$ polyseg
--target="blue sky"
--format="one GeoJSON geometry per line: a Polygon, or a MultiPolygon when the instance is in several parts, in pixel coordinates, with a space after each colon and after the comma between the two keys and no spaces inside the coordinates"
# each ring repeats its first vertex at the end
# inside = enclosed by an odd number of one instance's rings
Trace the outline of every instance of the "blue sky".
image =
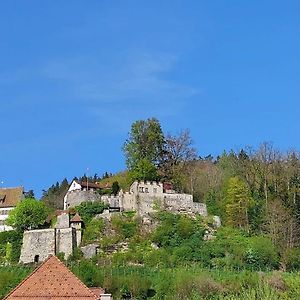
{"type": "Polygon", "coordinates": [[[0,126],[2,137],[0,141],[0,186],[24,185],[26,189],[34,189],[37,194],[56,181],[81,175],[89,168],[91,173],[115,172],[126,168],[121,148],[133,121],[154,116],[158,118],[166,132],[176,133],[185,128],[189,128],[200,155],[218,154],[225,149],[235,149],[247,145],[257,146],[261,141],[273,141],[279,149],[300,148],[299,133],[300,59],[300,32],[300,1],[199,1],[154,1],[108,1],[93,0],[85,1],[37,1],[5,0],[0,2],[0,126]]]}

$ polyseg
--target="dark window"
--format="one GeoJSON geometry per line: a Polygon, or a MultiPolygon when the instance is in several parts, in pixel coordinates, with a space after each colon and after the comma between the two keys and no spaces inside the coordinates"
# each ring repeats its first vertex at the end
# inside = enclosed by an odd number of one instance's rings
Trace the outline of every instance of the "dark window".
{"type": "Polygon", "coordinates": [[[35,255],[34,260],[35,263],[38,263],[39,261],[39,255],[35,255]]]}

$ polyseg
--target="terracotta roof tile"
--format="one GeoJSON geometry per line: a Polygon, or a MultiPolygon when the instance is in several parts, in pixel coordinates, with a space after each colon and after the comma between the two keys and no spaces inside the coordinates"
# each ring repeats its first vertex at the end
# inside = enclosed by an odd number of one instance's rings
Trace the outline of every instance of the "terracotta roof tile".
{"type": "Polygon", "coordinates": [[[96,300],[101,298],[97,295],[81,282],[59,259],[54,256],[51,256],[43,263],[30,275],[22,282],[4,299],[7,300],[59,300],[67,299],[82,300],[96,300]]]}
{"type": "Polygon", "coordinates": [[[0,188],[0,208],[5,207],[13,207],[17,205],[17,203],[21,201],[23,197],[23,191],[24,193],[23,187],[17,187],[13,188],[0,188]]]}
{"type": "Polygon", "coordinates": [[[103,188],[99,185],[99,184],[91,182],[83,182],[75,181],[83,187],[85,187],[99,189],[103,188]]]}
{"type": "Polygon", "coordinates": [[[71,222],[83,222],[81,218],[77,212],[70,221],[71,222]]]}

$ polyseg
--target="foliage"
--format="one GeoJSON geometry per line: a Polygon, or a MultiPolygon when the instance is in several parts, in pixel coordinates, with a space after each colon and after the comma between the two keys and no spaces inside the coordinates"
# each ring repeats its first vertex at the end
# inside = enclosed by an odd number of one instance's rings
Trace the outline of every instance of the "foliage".
{"type": "Polygon", "coordinates": [[[164,144],[164,136],[159,121],[154,118],[149,119],[136,121],[132,124],[131,129],[129,136],[124,145],[123,149],[126,159],[128,169],[131,173],[132,179],[135,180],[137,179],[150,180],[156,179],[157,176],[155,171],[159,163],[162,156],[164,144]]]}
{"type": "Polygon", "coordinates": [[[92,218],[98,214],[101,214],[107,207],[107,205],[100,201],[95,202],[87,201],[88,202],[83,202],[79,205],[75,207],[75,209],[79,214],[82,219],[86,224],[89,223],[92,218]]]}
{"type": "Polygon", "coordinates": [[[234,227],[243,228],[249,230],[249,210],[252,201],[249,190],[247,186],[239,177],[233,177],[229,179],[228,185],[226,191],[226,207],[225,205],[226,213],[226,220],[229,225],[234,227]]]}
{"type": "Polygon", "coordinates": [[[114,216],[111,221],[112,223],[112,225],[115,231],[124,238],[130,238],[134,236],[137,233],[138,229],[138,220],[128,214],[122,214],[124,215],[114,216]]]}
{"type": "Polygon", "coordinates": [[[67,179],[66,178],[61,181],[63,182],[57,182],[50,187],[49,186],[48,190],[43,190],[43,194],[41,200],[43,202],[47,205],[46,206],[53,210],[56,209],[63,209],[63,200],[66,193],[69,187],[69,184],[67,179]]]}
{"type": "Polygon", "coordinates": [[[30,229],[36,229],[42,227],[44,224],[49,212],[44,203],[31,198],[27,198],[17,204],[16,208],[15,208],[9,213],[9,217],[6,221],[7,224],[17,229],[18,230],[22,231],[30,229]]]}
{"type": "Polygon", "coordinates": [[[8,231],[0,232],[0,261],[1,263],[1,258],[4,259],[9,262],[18,262],[20,254],[22,241],[22,232],[13,230],[12,231],[8,231]],[[10,245],[12,246],[7,246],[10,245]]]}
{"type": "Polygon", "coordinates": [[[111,190],[112,194],[116,196],[120,190],[120,187],[118,181],[114,181],[112,184],[111,190]]]}
{"type": "Polygon", "coordinates": [[[102,219],[92,219],[86,226],[83,233],[83,243],[85,244],[92,243],[99,240],[100,237],[104,227],[104,223],[102,219]]]}

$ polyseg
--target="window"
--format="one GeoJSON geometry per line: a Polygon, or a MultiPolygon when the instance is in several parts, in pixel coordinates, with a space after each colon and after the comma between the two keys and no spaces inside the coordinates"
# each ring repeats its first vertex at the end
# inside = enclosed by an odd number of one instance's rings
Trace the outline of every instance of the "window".
{"type": "Polygon", "coordinates": [[[145,193],[149,193],[148,188],[145,188],[145,193]]]}
{"type": "Polygon", "coordinates": [[[143,187],[139,187],[139,192],[143,193],[144,192],[144,188],[143,187]]]}
{"type": "Polygon", "coordinates": [[[35,255],[34,260],[35,263],[38,263],[39,261],[39,255],[35,255]]]}

